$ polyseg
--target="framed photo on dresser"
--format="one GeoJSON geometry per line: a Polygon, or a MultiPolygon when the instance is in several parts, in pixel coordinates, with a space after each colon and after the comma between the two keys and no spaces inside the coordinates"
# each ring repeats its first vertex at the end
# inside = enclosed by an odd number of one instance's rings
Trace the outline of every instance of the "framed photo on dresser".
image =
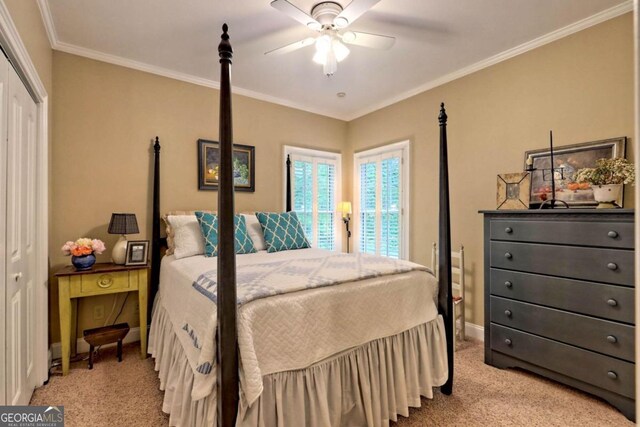
{"type": "MultiPolygon", "coordinates": [[[[594,197],[593,191],[587,183],[576,183],[573,178],[578,170],[584,168],[592,168],[596,166],[596,160],[603,158],[625,158],[627,137],[619,137],[590,142],[554,147],[554,157],[553,178],[555,182],[556,194],[556,199],[566,202],[570,207],[594,207],[598,205],[594,197]]],[[[551,158],[549,148],[525,151],[525,170],[529,170],[529,165],[534,169],[531,173],[530,208],[536,208],[547,199],[551,199],[551,158]]],[[[623,206],[622,194],[616,204],[623,206]]]]}
{"type": "Polygon", "coordinates": [[[128,241],[126,251],[125,265],[129,266],[140,265],[146,265],[148,261],[149,240],[140,240],[138,241],[128,241]]]}

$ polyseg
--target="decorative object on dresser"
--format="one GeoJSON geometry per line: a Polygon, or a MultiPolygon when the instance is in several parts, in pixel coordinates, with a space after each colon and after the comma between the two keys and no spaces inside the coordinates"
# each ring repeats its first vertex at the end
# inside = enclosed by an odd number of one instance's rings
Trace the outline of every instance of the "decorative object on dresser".
{"type": "MultiPolygon", "coordinates": [[[[604,140],[554,147],[553,151],[554,159],[554,180],[551,179],[551,152],[549,148],[525,151],[525,171],[531,172],[531,190],[530,205],[533,209],[552,196],[551,192],[553,184],[556,190],[555,195],[556,200],[565,202],[572,207],[597,206],[593,193],[589,185],[578,183],[575,179],[576,172],[581,168],[594,167],[599,158],[625,158],[626,137],[619,137],[604,140]]],[[[618,205],[622,206],[622,197],[618,205]]]]}
{"type": "Polygon", "coordinates": [[[113,213],[109,224],[108,231],[109,234],[120,234],[121,236],[112,249],[112,262],[119,265],[124,265],[126,260],[127,241],[126,234],[135,234],[139,233],[139,230],[135,214],[131,213],[113,213]]]}
{"type": "Polygon", "coordinates": [[[607,208],[622,207],[622,203],[623,185],[628,184],[634,185],[635,179],[635,167],[625,159],[620,158],[612,159],[604,159],[597,159],[595,168],[584,168],[579,170],[576,174],[575,180],[579,183],[587,182],[592,187],[594,194],[594,199],[599,203],[597,208],[607,208]]]}
{"type": "MultiPolygon", "coordinates": [[[[219,178],[220,151],[219,142],[201,139],[198,139],[198,190],[218,190],[219,178]]],[[[255,192],[255,147],[247,145],[233,144],[233,173],[234,187],[235,191],[255,192]]]]}
{"type": "Polygon", "coordinates": [[[497,209],[529,209],[530,187],[530,174],[526,172],[524,173],[519,173],[499,174],[497,177],[497,209]]]}
{"type": "Polygon", "coordinates": [[[71,319],[77,319],[77,302],[79,298],[137,291],[138,293],[141,357],[146,359],[147,353],[147,309],[148,269],[148,265],[138,266],[124,266],[111,263],[97,263],[88,271],[76,271],[71,265],[62,269],[55,274],[58,279],[59,306],[61,339],[62,365],[63,375],[67,375],[69,371],[69,363],[71,352],[75,353],[76,343],[76,325],[72,325],[71,319]]]}
{"type": "Polygon", "coordinates": [[[128,241],[126,251],[126,258],[125,265],[129,266],[142,265],[146,265],[148,262],[148,256],[149,240],[140,240],[138,241],[128,241]]]}
{"type": "Polygon", "coordinates": [[[73,265],[77,271],[89,270],[95,264],[96,260],[95,254],[101,254],[106,248],[105,244],[99,239],[79,238],[75,242],[67,241],[61,249],[66,256],[71,255],[71,260],[73,265]]]}
{"type": "Polygon", "coordinates": [[[484,211],[485,265],[485,363],[501,368],[516,367],[528,370],[601,397],[620,410],[627,418],[635,420],[634,288],[634,210],[622,209],[614,210],[572,209],[568,210],[524,211],[484,211]]]}
{"type": "Polygon", "coordinates": [[[352,207],[351,202],[347,201],[342,201],[338,203],[337,210],[342,216],[342,219],[345,224],[346,229],[347,243],[347,253],[349,253],[349,241],[351,236],[351,232],[349,228],[350,218],[351,213],[352,215],[352,207]]]}

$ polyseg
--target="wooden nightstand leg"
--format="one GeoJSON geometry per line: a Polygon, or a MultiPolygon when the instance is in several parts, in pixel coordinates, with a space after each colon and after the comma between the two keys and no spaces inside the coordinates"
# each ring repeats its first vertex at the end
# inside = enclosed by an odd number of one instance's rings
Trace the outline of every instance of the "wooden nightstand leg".
{"type": "Polygon", "coordinates": [[[141,358],[147,358],[147,288],[148,286],[147,269],[139,270],[138,295],[140,331],[141,358]]]}
{"type": "Polygon", "coordinates": [[[89,360],[89,367],[87,367],[91,370],[93,368],[93,364],[94,346],[92,345],[90,345],[89,360]]]}
{"type": "Polygon", "coordinates": [[[120,338],[117,342],[117,354],[118,362],[122,362],[122,341],[120,338]]]}
{"type": "Polygon", "coordinates": [[[67,375],[69,371],[70,347],[71,321],[71,306],[69,290],[70,284],[69,276],[65,277],[60,277],[58,290],[59,294],[59,308],[61,343],[61,351],[63,375],[67,375]]]}

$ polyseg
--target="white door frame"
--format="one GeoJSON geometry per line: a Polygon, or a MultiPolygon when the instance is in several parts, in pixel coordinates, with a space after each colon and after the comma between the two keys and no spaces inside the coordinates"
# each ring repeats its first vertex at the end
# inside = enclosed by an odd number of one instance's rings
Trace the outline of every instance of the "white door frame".
{"type": "MultiPolygon", "coordinates": [[[[42,385],[48,378],[48,222],[48,112],[49,96],[42,82],[4,2],[0,0],[0,44],[29,92],[37,104],[37,119],[36,168],[38,172],[36,180],[36,244],[35,299],[35,310],[36,314],[35,325],[36,342],[34,356],[36,386],[42,385]]],[[[0,326],[6,329],[5,319],[0,319],[0,326]]],[[[2,304],[6,303],[2,295],[2,304]]],[[[5,383],[0,385],[5,388],[5,383]]]]}

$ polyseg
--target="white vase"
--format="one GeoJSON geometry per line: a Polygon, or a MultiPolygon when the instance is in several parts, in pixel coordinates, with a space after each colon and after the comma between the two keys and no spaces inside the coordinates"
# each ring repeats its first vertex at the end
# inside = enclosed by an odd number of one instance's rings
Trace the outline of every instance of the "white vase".
{"type": "Polygon", "coordinates": [[[619,198],[624,184],[609,184],[607,185],[596,185],[592,186],[594,194],[594,199],[599,203],[597,208],[611,208],[618,207],[615,202],[620,199],[619,198]]]}

